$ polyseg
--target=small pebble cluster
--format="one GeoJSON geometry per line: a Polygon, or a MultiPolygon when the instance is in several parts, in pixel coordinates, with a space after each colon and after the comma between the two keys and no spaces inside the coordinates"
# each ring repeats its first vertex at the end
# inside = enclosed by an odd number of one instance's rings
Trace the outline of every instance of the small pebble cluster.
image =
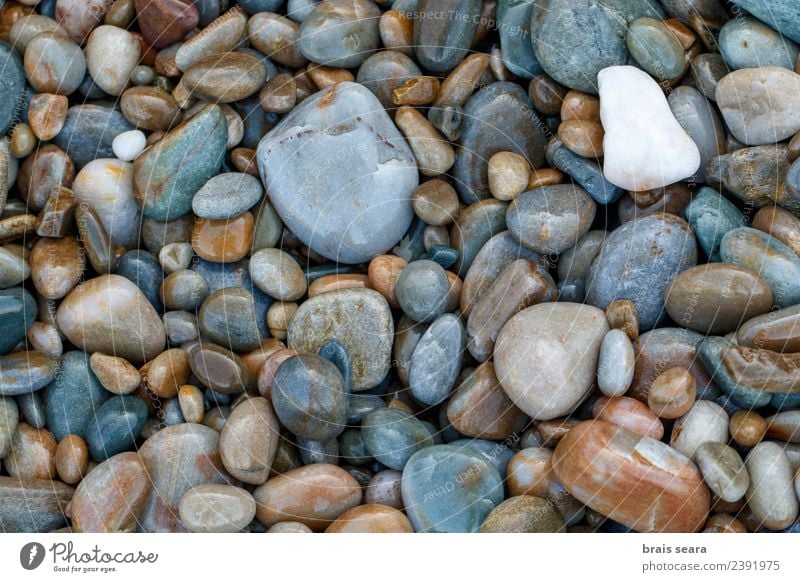
{"type": "Polygon", "coordinates": [[[800,4],[794,0],[7,0],[0,5],[0,381],[0,531],[17,532],[721,532],[800,531],[800,4]]]}

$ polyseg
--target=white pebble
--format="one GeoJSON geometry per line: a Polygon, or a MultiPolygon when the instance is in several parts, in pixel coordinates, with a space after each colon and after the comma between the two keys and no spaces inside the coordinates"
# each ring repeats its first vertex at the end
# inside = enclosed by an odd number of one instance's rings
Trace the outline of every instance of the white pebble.
{"type": "Polygon", "coordinates": [[[648,74],[633,66],[611,66],[598,72],[601,120],[605,133],[603,144],[604,152],[604,176],[613,184],[630,191],[641,191],[664,187],[694,175],[699,168],[701,159],[698,147],[674,117],[661,88],[648,74]]]}
{"type": "Polygon", "coordinates": [[[634,375],[635,361],[634,349],[628,336],[622,331],[618,329],[612,329],[605,336],[601,345],[598,366],[597,379],[598,387],[605,396],[610,397],[622,396],[630,386],[634,375]]]}
{"type": "Polygon", "coordinates": [[[131,162],[146,148],[146,136],[141,130],[132,130],[124,132],[115,137],[112,143],[112,150],[115,156],[122,161],[131,162]]]}

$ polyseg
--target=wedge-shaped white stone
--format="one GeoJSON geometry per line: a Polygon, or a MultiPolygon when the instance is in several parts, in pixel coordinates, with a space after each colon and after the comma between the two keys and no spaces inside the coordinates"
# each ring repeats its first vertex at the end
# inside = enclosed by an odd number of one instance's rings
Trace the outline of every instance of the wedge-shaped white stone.
{"type": "Polygon", "coordinates": [[[630,191],[641,191],[663,187],[691,176],[699,169],[701,157],[697,146],[676,120],[660,87],[648,74],[633,66],[612,66],[601,70],[598,74],[601,119],[605,134],[603,145],[604,149],[604,175],[611,183],[630,191]]]}

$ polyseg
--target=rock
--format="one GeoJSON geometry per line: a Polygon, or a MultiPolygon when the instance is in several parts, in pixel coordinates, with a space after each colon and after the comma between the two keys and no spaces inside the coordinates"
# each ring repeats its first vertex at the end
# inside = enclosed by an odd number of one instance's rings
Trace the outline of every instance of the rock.
{"type": "Polygon", "coordinates": [[[431,406],[441,403],[450,393],[459,374],[466,341],[464,326],[459,318],[451,314],[445,314],[435,320],[425,332],[417,344],[411,357],[408,380],[411,393],[418,401],[431,406]]]}
{"type": "Polygon", "coordinates": [[[757,68],[767,66],[774,66],[794,70],[798,55],[798,48],[796,44],[785,38],[776,31],[755,18],[743,16],[729,20],[719,32],[719,50],[728,66],[733,69],[757,68]]]}
{"type": "Polygon", "coordinates": [[[277,63],[292,68],[305,66],[308,62],[301,52],[299,46],[300,24],[286,17],[273,13],[257,11],[247,22],[247,33],[250,41],[255,48],[277,63]]]}
{"type": "Polygon", "coordinates": [[[288,333],[288,346],[315,354],[328,339],[337,339],[348,351],[352,360],[353,390],[357,392],[367,390],[379,384],[389,370],[394,332],[394,326],[388,304],[379,293],[366,289],[342,289],[317,296],[302,303],[290,322],[288,333]]]}
{"type": "Polygon", "coordinates": [[[736,450],[724,444],[715,442],[706,442],[697,449],[695,456],[695,460],[703,476],[704,480],[711,490],[724,501],[735,502],[741,499],[747,491],[750,483],[750,478],[743,462],[736,450]]]}
{"type": "Polygon", "coordinates": [[[15,399],[10,397],[0,397],[0,460],[11,450],[11,444],[19,422],[19,410],[15,399]]]}
{"type": "Polygon", "coordinates": [[[655,414],[644,404],[633,398],[623,396],[610,398],[602,397],[596,400],[592,408],[593,417],[627,429],[637,434],[659,440],[664,436],[664,426],[655,414]]]}
{"type": "Polygon", "coordinates": [[[193,373],[200,381],[204,385],[218,392],[225,394],[235,394],[243,391],[252,383],[249,373],[242,359],[231,351],[216,345],[207,343],[199,347],[195,347],[190,354],[190,366],[193,373]]]}
{"type": "Polygon", "coordinates": [[[731,345],[725,338],[710,336],[698,343],[697,354],[704,367],[714,379],[714,383],[737,405],[753,409],[767,405],[771,399],[771,394],[740,385],[734,377],[728,371],[723,363],[723,356],[731,345]]]}
{"type": "Polygon", "coordinates": [[[249,398],[234,408],[227,420],[220,436],[220,453],[224,466],[232,476],[246,483],[258,485],[266,481],[277,449],[279,433],[279,425],[269,401],[264,398],[249,398]]]}
{"type": "Polygon", "coordinates": [[[85,48],[88,70],[93,80],[103,91],[113,96],[119,96],[128,85],[132,73],[139,61],[141,46],[138,38],[132,33],[122,28],[108,25],[101,25],[90,34],[85,48]]]}
{"type": "Polygon", "coordinates": [[[68,105],[68,101],[65,96],[45,93],[32,96],[28,108],[28,121],[35,136],[42,141],[50,141],[61,131],[66,120],[68,105]]]}
{"type": "Polygon", "coordinates": [[[303,354],[287,358],[276,371],[272,387],[271,398],[278,418],[282,424],[296,435],[305,438],[322,441],[334,438],[344,430],[347,418],[347,389],[344,381],[336,366],[323,358],[312,354],[303,354]]]}
{"type": "Polygon", "coordinates": [[[499,333],[494,353],[496,372],[504,390],[519,408],[535,420],[550,420],[570,412],[588,393],[593,383],[601,341],[608,330],[604,312],[590,306],[570,303],[546,303],[527,308],[510,319],[499,333]],[[531,382],[538,386],[535,392],[530,390],[531,382]]]}
{"type": "Polygon", "coordinates": [[[179,501],[187,491],[199,485],[208,484],[228,484],[231,478],[223,468],[218,450],[219,432],[202,425],[192,424],[179,424],[162,429],[146,440],[139,450],[149,474],[152,488],[137,527],[142,532],[169,532],[184,531],[178,512],[179,501]]]}
{"type": "Polygon", "coordinates": [[[142,399],[135,396],[113,396],[102,405],[97,411],[94,418],[89,421],[85,432],[87,445],[94,461],[99,462],[103,461],[130,448],[140,433],[148,416],[147,406],[142,399]]]}
{"type": "Polygon", "coordinates": [[[169,132],[154,145],[145,150],[134,162],[134,195],[145,216],[157,220],[168,221],[180,217],[191,210],[193,196],[207,180],[218,173],[227,141],[227,123],[220,107],[216,105],[208,105],[186,122],[169,132]]]}
{"type": "Polygon", "coordinates": [[[714,157],[725,153],[725,129],[720,118],[715,109],[707,99],[696,89],[685,86],[681,86],[672,91],[668,97],[668,103],[673,115],[695,144],[700,152],[700,165],[693,178],[702,183],[706,182],[706,168],[710,160],[714,157]]]}
{"type": "Polygon", "coordinates": [[[192,210],[196,216],[209,219],[227,219],[243,213],[255,205],[261,198],[263,194],[263,189],[258,179],[251,175],[233,172],[218,175],[213,177],[197,192],[192,200],[192,210]]]}
{"type": "Polygon", "coordinates": [[[411,456],[416,452],[434,444],[430,433],[423,423],[412,415],[402,410],[394,408],[381,408],[368,414],[362,422],[361,437],[369,455],[388,467],[401,471],[411,456]]]}
{"type": "Polygon", "coordinates": [[[61,186],[70,187],[75,176],[75,166],[65,152],[55,145],[48,144],[40,147],[22,163],[19,169],[17,183],[22,196],[29,206],[35,209],[44,207],[52,190],[61,186]]]}
{"type": "Polygon", "coordinates": [[[604,337],[601,344],[599,355],[597,374],[597,385],[601,392],[608,397],[620,396],[626,392],[630,386],[633,379],[635,364],[635,356],[633,346],[629,338],[624,331],[617,329],[611,329],[604,337]]]}
{"type": "Polygon", "coordinates": [[[413,455],[404,468],[401,489],[406,511],[416,532],[443,532],[468,533],[477,531],[488,515],[503,499],[502,477],[483,456],[468,449],[449,445],[436,445],[424,449],[413,455]]]}
{"type": "Polygon", "coordinates": [[[303,524],[315,531],[321,531],[347,511],[360,504],[362,496],[361,486],[347,471],[334,465],[326,464],[314,464],[288,471],[271,479],[252,492],[257,504],[256,518],[266,527],[271,527],[277,523],[291,519],[303,524]]]}
{"type": "Polygon", "coordinates": [[[199,23],[199,11],[193,3],[185,0],[135,0],[136,17],[142,34],[147,43],[157,49],[161,49],[179,41],[199,23]]]}
{"type": "Polygon", "coordinates": [[[784,172],[789,168],[788,155],[788,148],[782,144],[744,148],[713,158],[707,166],[707,181],[713,185],[721,185],[745,203],[758,207],[774,204],[793,206],[797,204],[787,193],[784,182],[784,172]]]}
{"type": "Polygon", "coordinates": [[[237,487],[226,485],[206,484],[195,487],[187,492],[181,499],[179,507],[179,513],[183,526],[191,532],[200,533],[234,533],[242,531],[254,519],[256,511],[256,504],[251,494],[245,490],[237,487]]]}
{"type": "MultiPolygon", "coordinates": [[[[200,59],[185,72],[178,85],[175,95],[185,95],[192,98],[198,98],[220,104],[236,102],[251,96],[263,86],[267,77],[267,70],[259,57],[243,52],[228,52],[222,54],[206,56],[200,59]],[[181,93],[176,92],[181,88],[181,93]]],[[[239,128],[239,138],[233,141],[232,145],[236,145],[242,138],[243,127],[239,128]]],[[[228,125],[233,126],[229,118],[228,125]]]]}
{"type": "Polygon", "coordinates": [[[97,533],[127,533],[134,532],[143,513],[151,488],[149,474],[150,470],[144,458],[132,451],[113,456],[96,467],[79,484],[71,503],[71,516],[74,532],[97,533]]]}
{"type": "Polygon", "coordinates": [[[601,118],[605,134],[603,142],[604,158],[603,172],[606,178],[614,184],[628,190],[639,191],[663,187],[691,176],[699,169],[701,160],[700,152],[692,139],[675,119],[659,85],[643,71],[630,66],[605,68],[597,74],[601,103],[601,118]],[[657,151],[657,158],[652,157],[657,151]]]}
{"type": "Polygon", "coordinates": [[[678,451],[660,442],[603,421],[595,420],[583,422],[568,432],[557,444],[553,458],[553,470],[558,478],[572,495],[599,513],[639,532],[693,532],[701,529],[709,512],[710,496],[708,489],[703,483],[701,474],[690,460],[678,451]],[[630,495],[631,487],[636,487],[636,495],[630,495]]]}
{"type": "Polygon", "coordinates": [[[734,413],[730,419],[729,430],[734,441],[739,445],[750,447],[754,446],[763,440],[768,430],[768,423],[763,417],[754,411],[746,410],[741,410],[734,413]]]}
{"type": "Polygon", "coordinates": [[[739,385],[756,391],[792,395],[800,392],[800,377],[798,373],[798,362],[800,356],[793,354],[784,354],[773,351],[730,344],[721,353],[722,363],[733,381],[739,385]]]}
{"type": "Polygon", "coordinates": [[[179,348],[173,348],[163,352],[145,365],[141,370],[149,391],[161,398],[174,398],[177,394],[180,387],[188,382],[190,374],[189,357],[187,352],[179,348]]]}
{"type": "Polygon", "coordinates": [[[508,207],[506,222],[509,229],[523,245],[541,254],[559,254],[572,247],[587,233],[595,217],[596,206],[593,200],[582,188],[571,185],[554,185],[535,189],[524,193],[515,198],[508,207]]]}
{"type": "Polygon", "coordinates": [[[587,282],[587,303],[605,309],[615,299],[630,299],[638,311],[640,327],[644,330],[650,330],[664,318],[664,302],[668,286],[677,274],[695,265],[697,261],[696,243],[689,225],[681,219],[669,214],[657,214],[629,222],[612,231],[603,244],[600,252],[591,265],[587,282]]]}
{"type": "Polygon", "coordinates": [[[58,444],[56,451],[55,461],[57,474],[61,480],[70,485],[74,485],[81,481],[87,473],[89,458],[89,453],[85,440],[76,435],[67,435],[58,444]]]}
{"type": "Polygon", "coordinates": [[[461,210],[450,230],[450,243],[453,249],[459,252],[459,256],[454,266],[455,273],[460,277],[465,275],[474,260],[486,242],[494,236],[507,228],[505,220],[508,204],[503,202],[490,198],[473,204],[461,210]]]}
{"type": "Polygon", "coordinates": [[[22,340],[30,327],[37,318],[38,310],[36,302],[31,294],[20,286],[13,288],[0,290],[0,354],[6,354],[22,340]]]}
{"type": "Polygon", "coordinates": [[[653,382],[647,395],[647,405],[659,418],[675,419],[685,415],[694,404],[696,396],[696,382],[694,377],[688,369],[677,367],[670,368],[659,374],[653,382]]]}
{"type": "Polygon", "coordinates": [[[4,466],[9,475],[21,479],[52,479],[56,476],[55,457],[57,442],[48,430],[36,429],[24,422],[18,425],[11,441],[10,449],[3,459],[4,466]]]}
{"type": "Polygon", "coordinates": [[[450,285],[446,272],[440,265],[430,260],[418,260],[410,263],[401,271],[397,279],[395,291],[399,305],[411,319],[421,322],[430,322],[436,319],[444,313],[446,309],[450,285]]]}
{"type": "Polygon", "coordinates": [[[0,88],[0,102],[7,104],[0,114],[0,133],[5,135],[15,121],[15,116],[19,114],[15,106],[21,100],[26,84],[25,71],[21,60],[17,53],[11,46],[4,42],[0,42],[0,59],[3,63],[2,74],[4,82],[0,88]]]}
{"type": "Polygon", "coordinates": [[[701,247],[710,261],[720,261],[719,249],[722,239],[727,232],[746,225],[746,220],[740,211],[727,199],[711,188],[703,187],[695,194],[685,210],[685,216],[696,236],[701,247]]]}
{"type": "Polygon", "coordinates": [[[403,510],[403,503],[401,495],[401,484],[402,472],[394,470],[384,470],[375,474],[365,489],[364,497],[364,501],[369,504],[379,504],[403,510]]]}
{"type": "Polygon", "coordinates": [[[31,271],[31,279],[36,289],[42,297],[53,300],[62,298],[68,294],[80,280],[83,274],[84,264],[84,258],[82,250],[75,238],[68,236],[59,239],[47,238],[39,239],[33,248],[30,255],[31,271]]]}
{"type": "Polygon", "coordinates": [[[662,15],[661,8],[646,0],[615,0],[600,3],[593,0],[547,0],[535,4],[531,26],[531,36],[535,54],[541,66],[547,74],[562,85],[588,93],[597,94],[596,76],[602,69],[612,66],[628,64],[629,55],[625,40],[629,25],[638,18],[645,17],[660,19],[662,15]],[[575,30],[584,32],[576,37],[575,30]]]}
{"type": "Polygon", "coordinates": [[[800,288],[797,283],[800,279],[800,258],[781,242],[767,234],[751,228],[742,227],[729,231],[722,240],[720,250],[722,260],[757,272],[772,290],[774,304],[780,307],[785,307],[800,303],[800,288]]]}
{"type": "Polygon", "coordinates": [[[479,531],[483,533],[559,533],[565,530],[564,520],[554,505],[545,499],[528,495],[522,495],[508,498],[493,509],[482,524],[479,531]]]}
{"type": "Polygon", "coordinates": [[[800,306],[791,306],[752,318],[744,323],[737,332],[738,343],[745,346],[770,350],[778,352],[791,353],[800,352],[800,306]]]}
{"type": "Polygon", "coordinates": [[[87,103],[80,105],[75,105],[69,108],[64,126],[54,139],[54,143],[65,151],[78,168],[97,158],[109,158],[113,156],[112,144],[114,139],[119,135],[134,128],[127,120],[119,110],[105,105],[87,103]]]}
{"type": "Polygon", "coordinates": [[[80,47],[69,39],[56,32],[45,32],[38,35],[29,42],[25,50],[24,61],[26,77],[33,88],[39,93],[51,93],[69,96],[77,90],[83,80],[86,70],[86,59],[80,47]]]}
{"type": "Polygon", "coordinates": [[[728,438],[728,427],[729,421],[727,413],[719,405],[707,400],[697,400],[687,414],[677,420],[673,427],[670,444],[676,450],[693,459],[699,447],[708,442],[726,443],[728,438]]]}
{"type": "Polygon", "coordinates": [[[797,42],[800,42],[800,24],[798,24],[798,18],[800,18],[800,11],[797,6],[790,0],[779,0],[768,2],[765,0],[732,0],[733,3],[749,12],[759,19],[778,31],[782,34],[797,42]]]}
{"type": "Polygon", "coordinates": [[[494,154],[504,151],[514,152],[522,156],[535,168],[542,166],[544,161],[545,138],[541,122],[524,90],[514,83],[498,82],[484,87],[471,96],[465,105],[463,128],[459,142],[461,147],[452,170],[456,188],[464,202],[470,204],[490,196],[488,173],[488,162],[494,154]]]}
{"type": "Polygon", "coordinates": [[[609,204],[619,199],[625,193],[623,189],[613,184],[604,177],[602,169],[595,160],[584,158],[574,153],[569,149],[557,138],[552,138],[548,144],[546,151],[546,157],[548,162],[557,169],[569,176],[582,187],[600,204],[609,204]]]}
{"type": "Polygon", "coordinates": [[[533,48],[531,33],[531,19],[533,14],[534,4],[529,2],[516,2],[512,0],[500,0],[497,4],[497,26],[500,38],[500,47],[504,65],[515,75],[528,79],[543,71],[537,60],[533,48]]]}
{"type": "Polygon", "coordinates": [[[66,524],[65,510],[73,496],[74,488],[57,481],[34,479],[22,479],[14,477],[0,476],[0,529],[7,533],[41,533],[53,531],[66,524]]]}
{"type": "Polygon", "coordinates": [[[142,153],[146,146],[146,138],[143,132],[136,130],[132,130],[121,133],[112,140],[112,151],[117,158],[125,162],[131,162],[142,153]]]}
{"type": "Polygon", "coordinates": [[[761,145],[779,142],[792,136],[800,129],[800,116],[797,112],[800,105],[800,75],[780,67],[762,66],[754,69],[742,69],[731,73],[722,78],[716,88],[716,100],[727,126],[737,140],[746,145],[761,145]]]}
{"type": "Polygon", "coordinates": [[[760,523],[772,530],[780,530],[792,524],[798,515],[798,500],[792,486],[792,472],[787,455],[777,443],[763,442],[755,446],[746,457],[745,464],[750,475],[750,485],[746,494],[748,505],[760,523]]]}
{"type": "Polygon", "coordinates": [[[15,396],[34,392],[48,385],[57,374],[57,361],[43,353],[35,351],[20,351],[0,357],[0,396],[15,396]]]}
{"type": "Polygon", "coordinates": [[[250,351],[258,348],[261,342],[261,335],[258,327],[256,310],[253,297],[246,289],[235,288],[224,288],[208,296],[199,311],[197,319],[200,331],[213,342],[236,352],[250,351]]]}
{"type": "Polygon", "coordinates": [[[284,251],[272,248],[267,248],[254,253],[249,264],[249,270],[254,283],[263,291],[269,295],[281,301],[295,301],[299,299],[306,293],[307,285],[305,276],[297,261],[284,251]]]}
{"type": "Polygon", "coordinates": [[[354,68],[362,64],[369,55],[379,47],[380,41],[378,26],[381,11],[369,0],[325,0],[316,6],[300,26],[299,50],[308,59],[314,62],[333,67],[354,68]]]}
{"type": "Polygon", "coordinates": [[[344,513],[325,530],[326,533],[413,533],[413,528],[407,517],[398,509],[384,505],[372,504],[366,504],[351,509],[344,513]]]}
{"type": "Polygon", "coordinates": [[[103,275],[77,286],[64,300],[59,307],[56,315],[59,327],[72,343],[88,351],[106,351],[112,345],[113,354],[135,362],[141,362],[155,357],[163,348],[166,338],[163,324],[153,308],[138,288],[130,281],[117,275],[103,275]],[[119,316],[126,313],[138,313],[138,318],[132,319],[119,316]]]}

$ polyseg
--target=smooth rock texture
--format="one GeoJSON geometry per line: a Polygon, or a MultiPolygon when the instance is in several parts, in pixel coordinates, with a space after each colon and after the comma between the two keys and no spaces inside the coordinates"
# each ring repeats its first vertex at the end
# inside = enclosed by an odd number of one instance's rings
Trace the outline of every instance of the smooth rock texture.
{"type": "Polygon", "coordinates": [[[703,476],[704,480],[711,490],[724,501],[735,502],[741,499],[749,489],[750,479],[744,463],[738,453],[732,448],[722,443],[713,442],[709,441],[700,446],[696,451],[695,460],[703,476]]]}
{"type": "Polygon", "coordinates": [[[640,191],[663,187],[693,175],[700,168],[701,158],[697,145],[676,120],[658,84],[644,72],[632,66],[607,67],[598,73],[598,83],[601,105],[600,114],[605,134],[603,141],[604,160],[603,173],[610,182],[627,190],[640,191]]]}
{"type": "Polygon", "coordinates": [[[600,348],[597,373],[597,385],[601,392],[607,397],[620,396],[628,390],[632,382],[635,368],[635,356],[633,346],[625,331],[617,329],[612,329],[604,336],[600,348]]]}
{"type": "Polygon", "coordinates": [[[668,104],[675,118],[696,145],[700,153],[700,165],[696,173],[690,177],[703,184],[706,180],[706,168],[710,160],[715,156],[725,153],[725,130],[719,115],[708,99],[696,89],[684,85],[673,90],[668,96],[668,104]]]}
{"type": "Polygon", "coordinates": [[[233,533],[241,531],[254,519],[256,511],[256,504],[251,494],[245,490],[237,487],[226,485],[205,484],[193,488],[182,497],[179,506],[179,513],[182,523],[189,531],[197,533],[233,533]]]}
{"type": "Polygon", "coordinates": [[[38,309],[35,299],[29,292],[21,287],[0,290],[0,354],[6,354],[21,341],[37,317],[38,309]]]}
{"type": "Polygon", "coordinates": [[[126,451],[133,445],[144,425],[148,415],[147,406],[142,399],[135,396],[114,396],[109,399],[96,411],[94,418],[90,419],[87,425],[85,439],[92,457],[96,462],[100,462],[119,453],[126,451]]]}
{"type": "Polygon", "coordinates": [[[390,249],[402,236],[410,224],[413,214],[410,199],[419,182],[414,156],[397,129],[372,93],[362,86],[352,83],[339,83],[317,93],[294,110],[259,143],[258,154],[259,171],[272,202],[283,221],[301,240],[326,258],[347,263],[363,262],[390,249]]]}
{"type": "Polygon", "coordinates": [[[791,0],[732,0],[733,4],[740,6],[770,26],[796,42],[800,42],[800,7],[791,0]]]}
{"type": "Polygon", "coordinates": [[[202,218],[215,219],[226,219],[240,214],[250,209],[260,200],[263,194],[263,188],[257,178],[248,174],[233,172],[216,175],[199,189],[192,199],[192,210],[195,215],[202,218]]]}
{"type": "Polygon", "coordinates": [[[564,531],[564,520],[558,512],[553,504],[543,498],[527,495],[509,497],[492,510],[480,527],[480,533],[556,533],[564,531]]]}
{"type": "Polygon", "coordinates": [[[361,434],[366,451],[377,460],[391,469],[402,470],[411,456],[418,451],[433,444],[431,435],[423,423],[406,411],[393,408],[382,408],[368,414],[363,420],[361,434]]]}
{"type": "Polygon", "coordinates": [[[737,332],[737,342],[744,346],[759,348],[780,352],[791,353],[800,352],[800,306],[791,306],[752,318],[743,324],[737,332]]]}
{"type": "Polygon", "coordinates": [[[796,44],[780,35],[777,31],[755,18],[749,17],[733,18],[723,26],[719,34],[719,46],[720,52],[726,63],[732,69],[756,68],[767,66],[774,66],[794,70],[798,56],[798,48],[796,44]]]}
{"type": "Polygon", "coordinates": [[[378,26],[380,11],[374,3],[368,0],[324,0],[312,10],[308,17],[303,20],[300,28],[299,51],[311,61],[332,67],[354,68],[362,64],[372,51],[378,48],[380,41],[378,26]]]}
{"type": "Polygon", "coordinates": [[[422,403],[431,406],[441,403],[450,394],[460,370],[466,343],[466,335],[463,323],[456,315],[446,314],[432,322],[417,344],[411,357],[408,377],[411,394],[422,403]]]}
{"type": "Polygon", "coordinates": [[[521,410],[536,420],[550,420],[570,412],[587,394],[593,383],[601,343],[609,328],[603,312],[590,306],[570,303],[546,303],[527,308],[510,319],[499,334],[494,353],[497,376],[507,394],[521,410]]]}
{"type": "Polygon", "coordinates": [[[25,72],[23,68],[22,61],[17,53],[11,46],[4,42],[0,42],[0,60],[3,64],[0,72],[4,81],[0,86],[0,102],[7,104],[0,114],[0,133],[4,134],[8,131],[15,119],[16,110],[15,105],[21,98],[26,85],[25,72]]]}
{"type": "Polygon", "coordinates": [[[342,515],[326,529],[326,533],[413,533],[413,528],[409,520],[402,512],[395,508],[383,505],[373,504],[366,504],[349,510],[342,515]]]}
{"type": "Polygon", "coordinates": [[[49,532],[66,525],[66,508],[75,493],[73,488],[57,481],[34,479],[22,479],[14,477],[0,476],[0,530],[9,533],[20,533],[49,532]]]}
{"type": "Polygon", "coordinates": [[[746,457],[745,464],[750,475],[750,486],[747,491],[748,505],[761,523],[769,529],[779,530],[789,526],[797,517],[800,510],[798,500],[793,489],[791,467],[787,455],[777,443],[765,442],[755,446],[746,457]]]}
{"type": "Polygon", "coordinates": [[[720,256],[719,250],[722,239],[727,232],[746,225],[746,220],[739,209],[726,198],[711,188],[705,187],[696,192],[684,211],[686,219],[692,228],[702,249],[710,261],[720,261],[720,256]]]}
{"type": "Polygon", "coordinates": [[[414,19],[414,44],[415,56],[424,67],[434,72],[440,73],[450,70],[462,60],[470,47],[478,25],[482,4],[476,0],[420,0],[417,9],[422,13],[426,13],[431,16],[414,19]]]}
{"type": "Polygon", "coordinates": [[[118,97],[127,86],[131,75],[139,60],[141,47],[138,38],[130,32],[119,27],[107,25],[101,25],[91,33],[86,44],[85,51],[89,73],[96,84],[104,91],[110,95],[118,97]]]}
{"type": "Polygon", "coordinates": [[[108,105],[99,102],[74,105],[68,109],[66,120],[62,129],[54,139],[54,143],[68,154],[76,166],[81,167],[97,158],[109,158],[113,156],[112,144],[114,139],[122,133],[134,129],[133,125],[128,121],[121,111],[108,105]]]}

